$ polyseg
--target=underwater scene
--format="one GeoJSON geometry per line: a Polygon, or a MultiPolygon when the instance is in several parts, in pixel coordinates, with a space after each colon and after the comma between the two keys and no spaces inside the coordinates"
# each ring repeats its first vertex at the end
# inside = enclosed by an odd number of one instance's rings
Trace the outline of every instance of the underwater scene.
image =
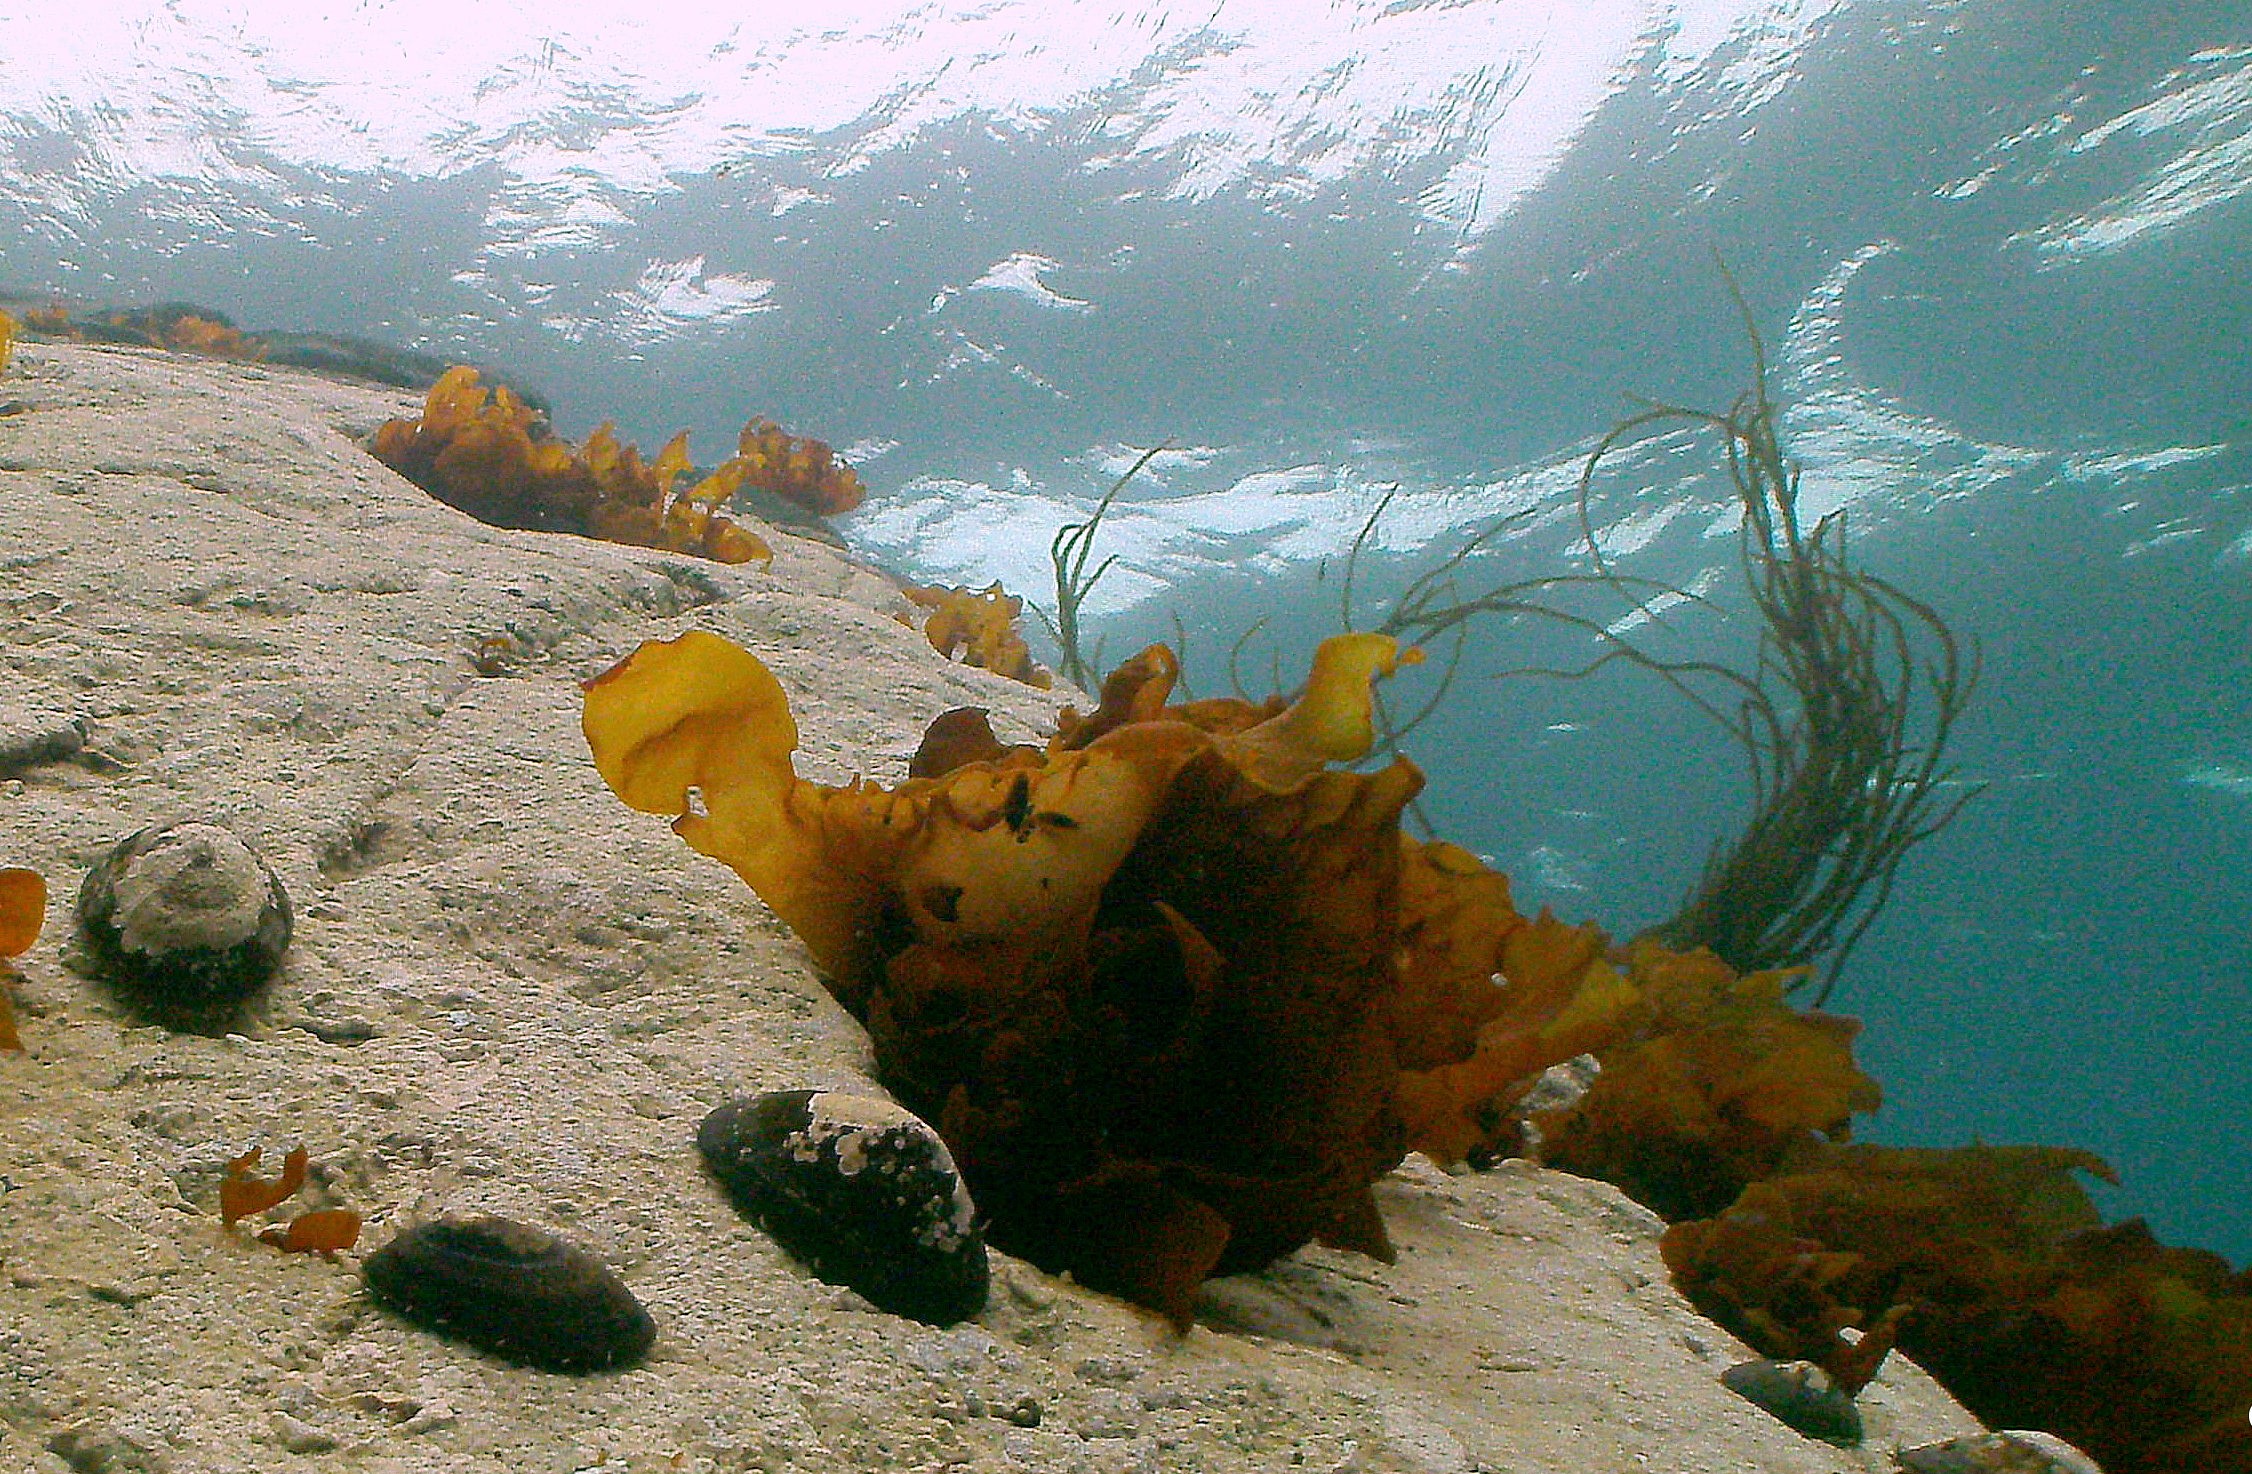
{"type": "Polygon", "coordinates": [[[152,340],[451,388],[457,418],[488,412],[459,364],[594,457],[604,421],[663,475],[698,473],[705,507],[687,530],[580,507],[568,530],[756,560],[764,545],[726,519],[758,456],[805,456],[780,492],[857,555],[913,583],[1021,599],[1026,679],[1101,677],[1155,642],[1177,655],[1183,698],[1294,696],[1324,641],[1349,630],[1414,645],[1380,690],[1377,763],[1397,751],[1422,769],[1406,832],[1452,841],[1506,876],[1522,915],[1705,946],[1740,972],[1801,965],[1790,1000],[1860,1019],[1852,1054],[1883,1102],[1854,1101],[1853,1140],[1885,1147],[2038,1145],[2088,1151],[2117,1181],[2079,1172],[2107,1220],[2140,1217],[2166,1243],[2252,1263],[2252,12],[2239,0],[1205,0],[1204,4],[18,2],[0,14],[0,300],[31,332],[102,337],[103,320],[163,327],[152,340]]]}

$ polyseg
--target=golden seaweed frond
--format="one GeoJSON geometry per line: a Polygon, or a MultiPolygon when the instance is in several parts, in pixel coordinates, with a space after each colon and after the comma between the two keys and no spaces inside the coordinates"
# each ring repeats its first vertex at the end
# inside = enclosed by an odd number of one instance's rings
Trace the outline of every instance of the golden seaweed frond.
{"type": "Polygon", "coordinates": [[[983,590],[937,586],[929,587],[907,586],[903,592],[918,606],[929,611],[922,630],[934,650],[947,659],[982,668],[1042,690],[1052,686],[1052,675],[1033,661],[1020,629],[1021,598],[1008,594],[997,581],[983,590]]]}
{"type": "Polygon", "coordinates": [[[796,777],[797,730],[781,685],[754,656],[709,631],[642,648],[586,688],[583,728],[601,775],[630,807],[667,816],[690,847],[727,862],[803,940],[836,998],[869,1026],[881,1079],[945,1138],[998,1244],[1186,1321],[1194,1288],[1208,1275],[1258,1266],[1311,1240],[1388,1259],[1391,1250],[1369,1188],[1412,1147],[1455,1156],[1477,1136],[1479,1106],[1598,1041],[1629,997],[1593,940],[1551,921],[1528,923],[1509,907],[1506,883],[1466,852],[1402,839],[1397,819],[1422,777],[1404,758],[1372,774],[1344,770],[1372,741],[1371,685],[1413,658],[1388,636],[1362,633],[1325,641],[1295,702],[1170,701],[1178,661],[1155,645],[1111,676],[1095,713],[1067,716],[1047,748],[1004,748],[974,711],[940,716],[906,783],[826,787],[796,777]]]}

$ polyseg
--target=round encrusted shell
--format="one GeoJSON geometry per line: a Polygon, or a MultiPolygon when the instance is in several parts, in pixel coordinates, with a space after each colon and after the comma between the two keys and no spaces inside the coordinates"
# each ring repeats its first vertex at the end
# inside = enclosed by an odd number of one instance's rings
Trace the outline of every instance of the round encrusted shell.
{"type": "Polygon", "coordinates": [[[84,932],[105,973],[133,998],[161,1016],[190,1015],[235,1004],[259,988],[276,971],[293,932],[290,902],[280,881],[254,850],[227,828],[214,823],[191,821],[147,827],[125,838],[86,875],[76,907],[84,932]]]}
{"type": "Polygon", "coordinates": [[[526,1366],[560,1372],[589,1372],[626,1366],[639,1361],[655,1340],[655,1323],[620,1278],[591,1254],[540,1229],[501,1216],[443,1217],[405,1230],[366,1260],[362,1270],[373,1298],[413,1322],[526,1366]]]}
{"type": "Polygon", "coordinates": [[[824,1280],[849,1286],[887,1312],[937,1325],[953,1324],[982,1310],[990,1287],[986,1249],[969,1194],[942,1139],[920,1118],[887,1100],[828,1091],[788,1090],[725,1104],[704,1119],[696,1136],[699,1149],[738,1207],[824,1280]]]}

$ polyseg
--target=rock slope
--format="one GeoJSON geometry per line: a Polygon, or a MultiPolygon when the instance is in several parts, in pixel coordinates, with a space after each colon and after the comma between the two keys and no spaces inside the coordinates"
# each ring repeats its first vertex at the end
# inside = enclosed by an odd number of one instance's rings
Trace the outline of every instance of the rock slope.
{"type": "Polygon", "coordinates": [[[705,625],[757,650],[792,690],[810,776],[898,778],[926,720],[948,705],[988,705],[1007,739],[1042,728],[1048,696],[941,660],[892,617],[895,590],[826,546],[776,532],[771,571],[479,525],[428,499],[355,443],[408,399],[284,371],[131,351],[22,345],[0,389],[25,408],[0,420],[0,862],[43,871],[54,899],[16,990],[28,1055],[0,1055],[0,1470],[736,1471],[919,1470],[1832,1471],[1892,1469],[1891,1448],[1977,1427],[1919,1372],[1897,1360],[1865,1395],[1870,1444],[1854,1454],[1807,1441],[1721,1387],[1717,1373],[1746,1352],[1667,1287],[1651,1217],[1605,1186],[1528,1168],[1452,1179],[1414,1161],[1380,1190],[1401,1262],[1393,1268],[1319,1251],[1209,1287],[1191,1333],[997,1255],[992,1305],[947,1332],[896,1319],[810,1277],[730,1208],[691,1146],[698,1118],[728,1096],[792,1086],[872,1090],[865,1037],[820,989],[795,942],[742,885],[605,791],[577,731],[578,684],[647,639],[705,625]],[[405,1325],[368,1301],[351,1257],[284,1256],[218,1223],[215,1189],[229,1157],[305,1143],[315,1162],[308,1203],[363,1211],[362,1253],[439,1212],[499,1212],[564,1234],[617,1267],[659,1322],[657,1349],[640,1369],[579,1379],[517,1369],[405,1325]],[[205,1038],[141,1023],[91,972],[69,905],[86,870],[141,825],[189,816],[224,821],[265,854],[295,898],[298,933],[280,975],[237,1033],[205,1038]],[[513,652],[480,675],[470,654],[493,636],[513,652]]]}

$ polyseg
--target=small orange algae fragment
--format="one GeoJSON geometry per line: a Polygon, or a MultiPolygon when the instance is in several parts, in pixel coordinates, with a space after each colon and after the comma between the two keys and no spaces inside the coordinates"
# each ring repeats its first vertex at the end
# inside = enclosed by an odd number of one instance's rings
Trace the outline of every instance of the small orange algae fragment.
{"type": "Polygon", "coordinates": [[[19,325],[14,317],[5,311],[0,309],[0,371],[5,371],[11,354],[14,338],[19,325]]]}
{"type": "Polygon", "coordinates": [[[260,1241],[287,1252],[297,1253],[314,1252],[331,1253],[350,1249],[356,1244],[361,1226],[361,1215],[354,1210],[331,1208],[307,1211],[286,1225],[267,1228],[258,1234],[260,1241]]]}
{"type": "Polygon", "coordinates": [[[0,869],[0,957],[12,958],[28,950],[42,929],[46,900],[46,888],[42,877],[35,871],[22,868],[0,869]]]}
{"type": "Polygon", "coordinates": [[[249,1174],[259,1163],[263,1148],[254,1147],[244,1155],[229,1162],[220,1189],[221,1215],[224,1224],[230,1228],[240,1219],[269,1210],[295,1195],[305,1183],[309,1161],[308,1151],[301,1144],[286,1155],[282,1175],[269,1181],[253,1178],[249,1174]]]}
{"type": "Polygon", "coordinates": [[[43,923],[46,900],[45,881],[36,871],[21,868],[0,869],[0,1050],[23,1053],[24,1048],[15,1025],[12,1002],[6,988],[6,979],[12,970],[6,962],[28,950],[36,940],[43,923]]]}

